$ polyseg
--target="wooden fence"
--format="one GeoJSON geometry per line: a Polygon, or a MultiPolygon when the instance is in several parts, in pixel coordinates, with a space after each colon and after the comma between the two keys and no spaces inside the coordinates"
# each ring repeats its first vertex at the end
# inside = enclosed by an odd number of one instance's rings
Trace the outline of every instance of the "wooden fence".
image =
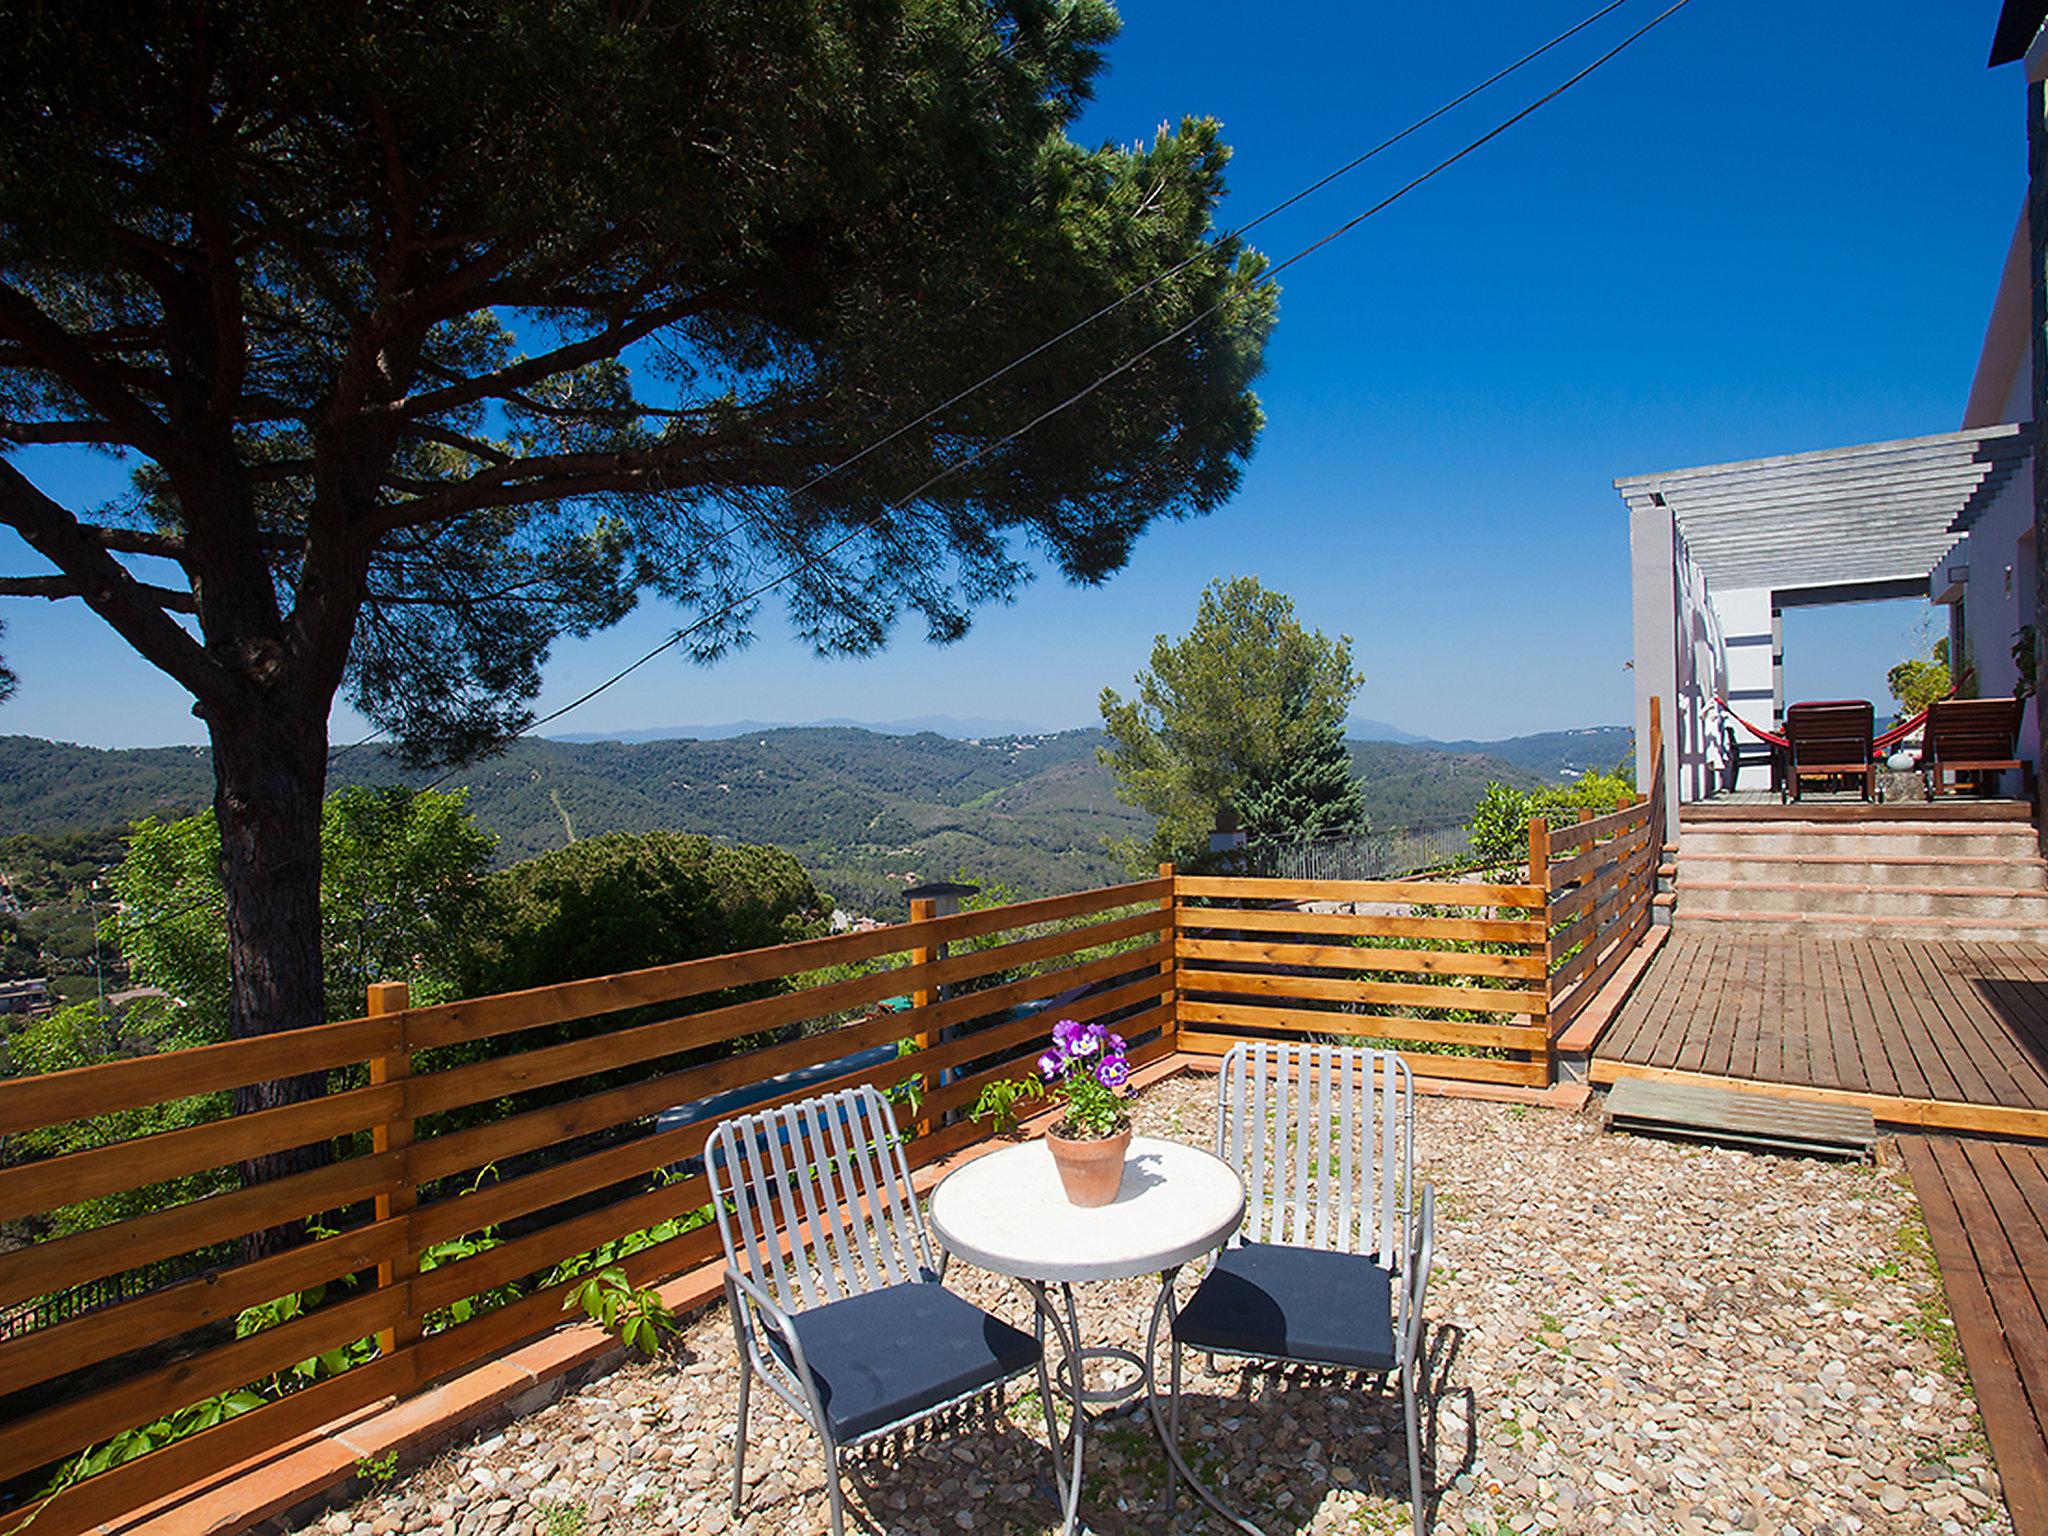
{"type": "Polygon", "coordinates": [[[1220,1054],[1238,1039],[1313,1034],[1394,1043],[1418,1075],[1531,1086],[1550,1082],[1543,891],[1534,885],[1457,882],[1314,882],[1181,876],[1177,881],[1175,956],[1178,964],[1180,1048],[1191,1054],[1220,1054]]]}
{"type": "Polygon", "coordinates": [[[939,918],[922,902],[905,924],[490,997],[412,1008],[402,985],[372,987],[365,1017],[282,1034],[0,1082],[0,1137],[312,1071],[330,1074],[325,1097],[0,1168],[0,1221],[14,1222],[297,1147],[322,1151],[289,1177],[208,1194],[0,1253],[0,1313],[157,1265],[185,1263],[190,1278],[49,1323],[0,1339],[0,1485],[12,1489],[0,1532],[75,1533],[372,1402],[405,1395],[557,1326],[579,1262],[631,1232],[642,1238],[619,1263],[636,1286],[705,1264],[718,1249],[697,1158],[719,1112],[656,1116],[734,1089],[769,1085],[753,1108],[869,1081],[898,1098],[914,1166],[953,1153],[989,1134],[962,1114],[990,1082],[1017,1074],[1060,1016],[1116,1021],[1138,1066],[1174,1053],[1218,1055],[1236,1039],[1311,1034],[1395,1043],[1422,1077],[1532,1089],[1552,1082],[1552,1043],[1647,928],[1658,850],[1660,775],[1649,801],[1558,829],[1532,823],[1527,881],[1306,882],[1180,875],[939,918]],[[121,1432],[268,1383],[259,1403],[41,1498],[66,1459],[121,1432]],[[237,1317],[310,1292],[317,1300],[251,1332],[237,1317]],[[268,1244],[255,1235],[309,1222],[308,1240],[268,1244]],[[293,1373],[326,1353],[349,1368],[293,1373]],[[850,1062],[899,1041],[908,1054],[850,1062]]]}
{"type": "MultiPolygon", "coordinates": [[[[409,1008],[403,987],[374,988],[366,1017],[292,1032],[0,1083],[0,1133],[20,1132],[303,1072],[330,1072],[335,1090],[316,1100],[0,1169],[0,1220],[14,1220],[294,1147],[331,1147],[334,1156],[282,1179],[212,1195],[0,1253],[0,1308],[172,1257],[225,1249],[225,1257],[189,1280],[0,1342],[0,1481],[13,1480],[16,1503],[0,1530],[18,1529],[31,1511],[38,1536],[76,1532],[369,1402],[405,1394],[558,1325],[573,1277],[549,1279],[558,1267],[628,1233],[681,1227],[710,1198],[702,1173],[674,1174],[701,1153],[713,1117],[654,1131],[659,1111],[910,1038],[926,1048],[787,1091],[767,1104],[869,1081],[900,1096],[914,1164],[945,1155],[987,1133],[955,1112],[1041,1047],[1053,1017],[1116,1019],[1138,1065],[1173,1051],[1171,877],[867,931],[446,1005],[409,1008]],[[44,1505],[37,1496],[64,1459],[119,1432],[282,1375],[291,1391],[72,1486],[44,1505]],[[261,1332],[235,1337],[241,1312],[326,1285],[326,1301],[261,1332]],[[314,1239],[260,1255],[243,1252],[249,1235],[315,1218],[314,1239]],[[301,1381],[291,1371],[326,1351],[354,1350],[353,1367],[301,1381]]],[[[717,1252],[714,1225],[669,1234],[621,1263],[634,1284],[681,1273],[717,1252]]]]}

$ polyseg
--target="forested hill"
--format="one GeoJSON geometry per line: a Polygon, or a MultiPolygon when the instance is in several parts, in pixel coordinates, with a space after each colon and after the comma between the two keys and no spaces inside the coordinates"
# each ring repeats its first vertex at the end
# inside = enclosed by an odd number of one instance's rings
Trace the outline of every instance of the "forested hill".
{"type": "MultiPolygon", "coordinates": [[[[714,741],[588,742],[529,740],[449,781],[469,788],[472,811],[498,838],[505,863],[605,831],[675,829],[788,848],[845,906],[895,916],[909,883],[960,876],[1033,895],[1102,884],[1120,875],[1102,840],[1142,829],[1143,817],[1114,799],[1108,773],[1096,761],[1099,731],[961,741],[932,734],[885,735],[852,728],[787,728],[714,741]]],[[[0,835],[97,829],[147,814],[184,815],[211,800],[211,771],[204,748],[107,751],[0,736],[0,835]]],[[[1548,767],[1521,766],[1492,754],[1386,742],[1352,743],[1376,827],[1431,825],[1462,820],[1490,777],[1526,786],[1556,777],[1548,767]]],[[[334,782],[430,782],[432,775],[406,775],[373,750],[342,754],[334,782]]]]}

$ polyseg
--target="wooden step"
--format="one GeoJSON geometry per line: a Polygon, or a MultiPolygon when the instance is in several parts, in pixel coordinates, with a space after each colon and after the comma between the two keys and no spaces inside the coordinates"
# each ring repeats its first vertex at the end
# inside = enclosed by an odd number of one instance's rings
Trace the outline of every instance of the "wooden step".
{"type": "Polygon", "coordinates": [[[1748,1093],[1718,1087],[1623,1077],[1608,1090],[1603,1119],[1608,1130],[1698,1140],[1781,1153],[1869,1159],[1876,1140],[1875,1122],[1869,1109],[1811,1102],[1782,1096],[1748,1093]]]}

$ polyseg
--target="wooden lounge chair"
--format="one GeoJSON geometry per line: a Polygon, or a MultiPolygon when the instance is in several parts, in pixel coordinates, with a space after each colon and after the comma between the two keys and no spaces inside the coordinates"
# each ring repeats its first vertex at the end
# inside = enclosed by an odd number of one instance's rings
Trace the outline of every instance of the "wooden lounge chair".
{"type": "Polygon", "coordinates": [[[1973,786],[1988,791],[1996,787],[1996,776],[2009,768],[2025,774],[2025,764],[2015,754],[2025,702],[2019,698],[1950,699],[1931,704],[1926,720],[1924,745],[1918,765],[1927,777],[1929,796],[1973,786]],[[1960,778],[1950,783],[1949,775],[1983,776],[1974,786],[1960,778]]]}
{"type": "Polygon", "coordinates": [[[1786,712],[1785,727],[1787,766],[1785,799],[1798,801],[1806,779],[1844,779],[1858,782],[1865,802],[1875,798],[1876,777],[1873,759],[1874,735],[1874,709],[1869,701],[1832,701],[1794,703],[1786,712]]]}

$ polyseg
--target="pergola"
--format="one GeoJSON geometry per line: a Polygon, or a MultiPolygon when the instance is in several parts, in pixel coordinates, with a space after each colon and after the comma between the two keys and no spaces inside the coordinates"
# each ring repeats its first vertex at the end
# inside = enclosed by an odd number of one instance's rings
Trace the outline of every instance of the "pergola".
{"type": "Polygon", "coordinates": [[[1780,614],[1784,608],[1930,596],[1930,576],[2028,460],[2032,431],[2026,424],[2003,424],[1950,433],[1626,477],[1613,482],[1630,509],[1637,731],[1640,752],[1648,737],[1649,698],[1660,694],[1672,744],[1667,792],[1675,802],[1702,798],[1725,780],[1725,727],[1717,695],[1748,716],[1781,718],[1784,705],[1780,614]]]}

